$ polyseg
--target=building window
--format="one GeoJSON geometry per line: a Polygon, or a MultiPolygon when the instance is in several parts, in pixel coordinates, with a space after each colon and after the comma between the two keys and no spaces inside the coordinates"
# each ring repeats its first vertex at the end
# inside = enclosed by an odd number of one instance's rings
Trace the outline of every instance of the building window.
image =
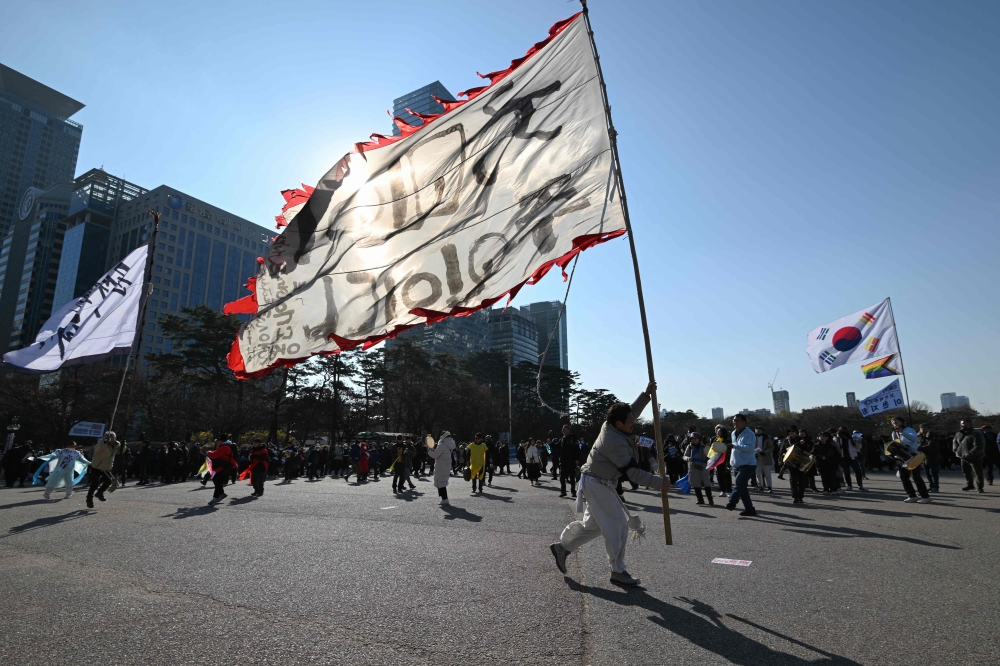
{"type": "Polygon", "coordinates": [[[177,264],[181,266],[183,259],[183,251],[178,249],[177,254],[177,264]]]}
{"type": "Polygon", "coordinates": [[[187,216],[183,214],[181,216],[181,220],[180,220],[182,224],[186,224],[187,222],[187,216]]]}
{"type": "Polygon", "coordinates": [[[156,265],[155,267],[154,265],[154,271],[158,272],[162,272],[162,268],[160,265],[156,265]]]}
{"type": "Polygon", "coordinates": [[[157,284],[161,282],[161,278],[159,277],[154,277],[152,282],[157,284]]]}
{"type": "MultiPolygon", "coordinates": [[[[172,214],[172,219],[177,220],[178,218],[178,213],[177,211],[173,211],[172,214]]],[[[173,225],[173,228],[176,229],[176,225],[173,225]]]]}
{"type": "Polygon", "coordinates": [[[154,288],[152,293],[155,295],[159,295],[159,290],[158,288],[154,288]]]}
{"type": "Polygon", "coordinates": [[[166,262],[169,264],[173,264],[174,260],[173,261],[173,257],[167,257],[166,262]]]}
{"type": "Polygon", "coordinates": [[[224,239],[228,239],[228,233],[227,231],[223,231],[222,234],[222,238],[224,239]]]}
{"type": "Polygon", "coordinates": [[[198,222],[198,228],[199,230],[204,229],[204,221],[200,220],[198,222]]]}

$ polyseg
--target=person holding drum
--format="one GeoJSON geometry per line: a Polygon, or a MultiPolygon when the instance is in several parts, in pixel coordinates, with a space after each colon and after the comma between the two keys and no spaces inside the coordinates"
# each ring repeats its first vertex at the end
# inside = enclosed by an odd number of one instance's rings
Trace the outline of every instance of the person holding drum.
{"type": "MultiPolygon", "coordinates": [[[[908,497],[902,501],[908,503],[931,503],[927,489],[918,467],[912,471],[904,464],[899,467],[898,473],[908,497]],[[914,482],[916,486],[916,493],[914,489],[914,482]],[[917,491],[920,496],[918,500],[917,491]]],[[[905,453],[912,457],[920,453],[918,435],[912,428],[906,427],[903,419],[895,416],[892,420],[893,428],[892,439],[895,444],[905,450],[905,453]]]]}

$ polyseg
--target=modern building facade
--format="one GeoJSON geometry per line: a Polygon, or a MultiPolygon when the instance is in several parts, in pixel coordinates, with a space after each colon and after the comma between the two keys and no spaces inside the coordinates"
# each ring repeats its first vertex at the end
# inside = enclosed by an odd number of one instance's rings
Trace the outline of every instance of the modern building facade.
{"type": "Polygon", "coordinates": [[[225,304],[247,295],[243,285],[259,270],[258,258],[266,256],[271,243],[270,230],[165,185],[162,185],[119,205],[111,235],[108,269],[147,239],[152,230],[152,219],[147,210],[160,212],[161,219],[152,266],[152,291],[148,300],[142,354],[170,352],[170,341],[163,338],[161,320],[170,314],[180,314],[181,308],[202,305],[221,312],[225,304]]]}
{"type": "Polygon", "coordinates": [[[386,344],[389,349],[400,341],[405,340],[432,354],[446,353],[461,357],[490,350],[490,341],[491,331],[489,310],[482,310],[463,317],[454,317],[426,326],[417,326],[398,334],[396,338],[387,340],[386,344]]]}
{"type": "MultiPolygon", "coordinates": [[[[439,114],[444,112],[444,107],[433,98],[435,97],[447,101],[455,101],[454,96],[438,81],[429,84],[393,100],[393,116],[400,118],[411,125],[422,125],[423,121],[418,117],[409,113],[407,109],[426,115],[439,114]]],[[[400,130],[393,122],[392,129],[392,136],[400,136],[400,130]]]]}
{"type": "Polygon", "coordinates": [[[4,237],[19,218],[18,208],[30,187],[40,192],[58,183],[73,182],[83,126],[69,119],[85,105],[0,63],[0,237],[4,237]]]}
{"type": "Polygon", "coordinates": [[[568,370],[568,329],[566,312],[560,317],[562,303],[558,301],[546,301],[528,304],[520,307],[520,314],[534,323],[538,334],[538,348],[537,352],[539,360],[548,345],[548,350],[545,356],[544,364],[568,370]],[[548,343],[551,335],[551,343],[548,343]]]}
{"type": "Polygon", "coordinates": [[[943,411],[962,408],[970,408],[971,404],[970,399],[966,396],[960,396],[953,392],[950,393],[944,393],[940,396],[942,412],[943,411]]]}
{"type": "Polygon", "coordinates": [[[45,189],[29,188],[24,194],[15,223],[4,237],[0,249],[0,352],[18,349],[32,342],[40,327],[51,314],[55,288],[73,183],[59,183],[45,189]]]}
{"type": "Polygon", "coordinates": [[[539,337],[538,330],[533,321],[523,316],[519,311],[512,308],[498,308],[488,310],[491,332],[491,351],[503,353],[515,366],[524,361],[534,364],[538,363],[538,344],[539,337]]]}
{"type": "Polygon", "coordinates": [[[858,405],[855,392],[847,392],[846,397],[847,407],[852,408],[856,408],[858,405]]]}
{"type": "Polygon", "coordinates": [[[720,407],[716,407],[711,409],[712,418],[713,420],[720,421],[724,419],[724,409],[720,407]]]}
{"type": "Polygon", "coordinates": [[[783,412],[791,412],[790,405],[789,392],[785,390],[772,391],[773,406],[774,414],[780,414],[783,412]]]}
{"type": "Polygon", "coordinates": [[[109,257],[111,234],[119,208],[147,192],[144,188],[109,174],[102,169],[93,169],[75,179],[66,220],[66,228],[55,288],[53,311],[57,310],[66,303],[84,294],[110,268],[109,257]]]}

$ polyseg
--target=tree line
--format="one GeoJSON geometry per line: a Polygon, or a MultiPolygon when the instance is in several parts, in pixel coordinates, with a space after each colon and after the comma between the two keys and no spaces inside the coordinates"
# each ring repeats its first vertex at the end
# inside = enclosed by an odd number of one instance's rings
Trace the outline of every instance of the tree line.
{"type": "MultiPolygon", "coordinates": [[[[164,337],[171,341],[171,353],[147,354],[139,373],[130,368],[123,380],[122,361],[75,367],[41,378],[0,369],[0,426],[19,416],[19,439],[33,439],[40,445],[56,447],[66,442],[70,428],[79,421],[109,422],[120,388],[123,394],[114,418],[115,430],[129,440],[185,441],[205,433],[224,433],[241,442],[257,437],[277,442],[293,438],[302,441],[324,437],[347,440],[362,432],[438,433],[447,429],[460,439],[471,438],[476,431],[496,436],[513,428],[514,441],[555,436],[563,423],[573,423],[576,432],[590,442],[597,436],[607,410],[618,398],[606,389],[583,389],[577,373],[545,365],[539,386],[546,403],[567,414],[562,416],[542,406],[536,389],[537,365],[523,362],[510,369],[510,389],[506,356],[488,351],[463,358],[432,354],[404,340],[367,351],[355,350],[313,359],[253,380],[236,380],[225,361],[240,324],[239,318],[200,306],[184,309],[184,316],[169,316],[161,320],[164,337]]],[[[888,416],[863,418],[857,409],[827,405],[757,421],[773,436],[781,435],[793,423],[814,432],[842,425],[870,436],[889,433],[888,416]]],[[[983,419],[972,409],[933,413],[925,405],[914,403],[913,422],[928,422],[941,434],[956,432],[960,418],[983,419]]],[[[667,414],[662,421],[663,433],[680,435],[692,429],[711,434],[716,423],[689,410],[667,414]]],[[[639,423],[639,431],[653,434],[647,418],[639,423]]]]}

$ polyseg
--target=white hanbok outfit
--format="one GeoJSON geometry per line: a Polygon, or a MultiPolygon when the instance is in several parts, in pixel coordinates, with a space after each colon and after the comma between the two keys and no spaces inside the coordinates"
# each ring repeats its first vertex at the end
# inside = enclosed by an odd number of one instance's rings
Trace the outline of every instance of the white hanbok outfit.
{"type": "Polygon", "coordinates": [[[427,453],[435,462],[433,481],[435,487],[439,489],[446,488],[449,482],[451,470],[452,453],[456,450],[456,445],[450,434],[446,431],[433,449],[428,449],[427,453]]]}
{"type": "Polygon", "coordinates": [[[65,498],[70,498],[72,494],[74,474],[78,463],[86,463],[87,461],[77,449],[61,449],[54,452],[54,456],[50,463],[50,472],[46,482],[46,489],[44,494],[47,500],[55,488],[65,487],[65,498]]]}

